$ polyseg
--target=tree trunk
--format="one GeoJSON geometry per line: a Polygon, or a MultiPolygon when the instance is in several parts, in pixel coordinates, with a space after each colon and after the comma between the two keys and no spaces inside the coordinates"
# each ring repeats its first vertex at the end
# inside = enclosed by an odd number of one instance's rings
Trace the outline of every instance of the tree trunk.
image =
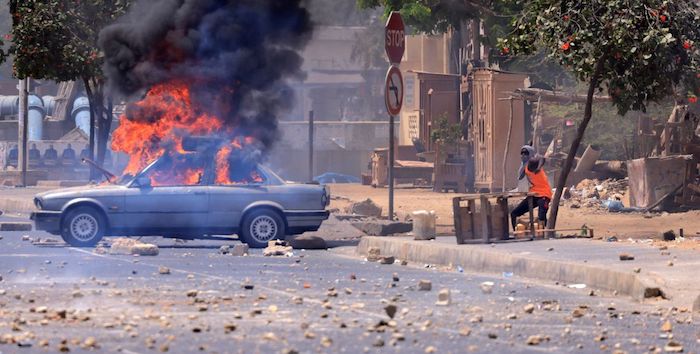
{"type": "MultiPolygon", "coordinates": [[[[83,78],[84,85],[89,102],[90,108],[90,116],[89,139],[89,152],[88,157],[94,161],[95,134],[95,115],[93,109],[95,102],[94,94],[90,85],[90,82],[88,78],[83,78]]],[[[96,178],[96,172],[93,166],[91,164],[89,170],[89,179],[92,180],[96,178]]]]}
{"type": "Polygon", "coordinates": [[[551,205],[550,216],[548,220],[547,228],[551,230],[555,229],[560,201],[568,177],[577,151],[583,138],[587,126],[592,116],[592,106],[595,90],[598,85],[598,81],[603,71],[605,63],[607,59],[607,54],[604,54],[598,61],[593,74],[590,79],[583,119],[577,130],[577,134],[570,148],[560,175],[557,182],[556,189],[551,205]]]}
{"type": "MultiPolygon", "coordinates": [[[[108,107],[105,107],[104,85],[102,81],[94,77],[92,78],[84,78],[86,88],[86,92],[90,103],[91,123],[91,158],[96,162],[98,166],[103,167],[109,135],[111,128],[113,107],[110,100],[108,107]],[[95,159],[94,152],[95,144],[97,149],[97,155],[95,159]]],[[[96,178],[93,171],[90,178],[96,178]]]]}

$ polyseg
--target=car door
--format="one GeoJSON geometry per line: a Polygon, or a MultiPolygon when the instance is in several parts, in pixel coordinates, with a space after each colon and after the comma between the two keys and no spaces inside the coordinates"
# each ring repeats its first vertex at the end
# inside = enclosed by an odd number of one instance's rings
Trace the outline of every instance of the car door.
{"type": "Polygon", "coordinates": [[[216,183],[212,183],[209,188],[209,206],[210,210],[207,224],[214,228],[226,230],[236,229],[240,224],[243,211],[252,204],[258,202],[264,202],[269,200],[269,190],[270,186],[264,174],[260,174],[260,181],[252,183],[234,183],[228,184],[216,183]]]}
{"type": "Polygon", "coordinates": [[[203,183],[201,175],[196,181],[186,183],[184,178],[162,178],[162,176],[171,176],[171,165],[156,162],[151,166],[147,167],[129,186],[125,194],[124,204],[126,220],[130,221],[127,228],[134,229],[180,230],[187,229],[202,229],[206,228],[209,198],[207,185],[203,183]]]}
{"type": "Polygon", "coordinates": [[[133,187],[128,189],[125,195],[125,205],[127,220],[131,220],[129,228],[148,229],[193,229],[206,228],[208,205],[208,192],[206,186],[194,185],[190,186],[184,185],[172,186],[133,187]]]}

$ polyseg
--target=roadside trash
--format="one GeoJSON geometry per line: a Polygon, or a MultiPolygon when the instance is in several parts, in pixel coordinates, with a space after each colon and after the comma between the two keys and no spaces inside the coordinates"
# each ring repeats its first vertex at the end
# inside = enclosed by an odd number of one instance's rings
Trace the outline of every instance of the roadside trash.
{"type": "Polygon", "coordinates": [[[512,277],[513,276],[513,272],[504,272],[502,273],[503,277],[508,278],[512,277]]]}
{"type": "Polygon", "coordinates": [[[617,242],[618,240],[618,238],[614,236],[607,238],[607,242],[617,242]]]}
{"type": "Polygon", "coordinates": [[[464,272],[464,268],[463,267],[458,265],[456,269],[458,272],[462,273],[464,272]]]}
{"type": "Polygon", "coordinates": [[[428,240],[435,239],[436,235],[436,216],[435,211],[418,210],[412,213],[413,223],[413,231],[415,240],[428,240]]]}
{"type": "Polygon", "coordinates": [[[622,202],[618,200],[610,199],[609,199],[602,202],[604,207],[609,211],[614,212],[618,212],[623,210],[624,206],[622,202]]]}
{"type": "Polygon", "coordinates": [[[570,288],[577,289],[582,289],[586,288],[586,284],[571,284],[567,286],[570,288]]]}

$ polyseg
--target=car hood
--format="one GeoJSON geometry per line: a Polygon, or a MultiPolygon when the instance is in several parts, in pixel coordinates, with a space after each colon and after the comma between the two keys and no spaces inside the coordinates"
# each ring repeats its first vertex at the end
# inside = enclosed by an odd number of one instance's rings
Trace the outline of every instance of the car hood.
{"type": "Polygon", "coordinates": [[[92,196],[112,195],[123,192],[127,187],[119,185],[106,184],[102,185],[89,185],[56,189],[36,194],[36,197],[41,199],[62,198],[70,198],[92,196]]]}

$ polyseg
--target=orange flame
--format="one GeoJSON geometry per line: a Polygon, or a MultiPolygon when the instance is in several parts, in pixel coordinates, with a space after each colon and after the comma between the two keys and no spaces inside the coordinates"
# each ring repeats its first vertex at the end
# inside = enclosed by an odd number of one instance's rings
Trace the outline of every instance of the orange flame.
{"type": "MultiPolygon", "coordinates": [[[[184,137],[192,135],[202,135],[233,136],[233,128],[225,128],[221,119],[193,106],[188,85],[183,82],[171,82],[153,86],[142,100],[130,105],[126,114],[121,117],[119,126],[113,133],[112,150],[126,153],[130,159],[123,174],[135,174],[157,158],[164,154],[173,153],[186,156],[195,154],[183,150],[182,141],[184,137]]],[[[197,159],[175,158],[169,171],[158,171],[151,176],[153,185],[195,185],[201,183],[206,168],[200,164],[192,161],[197,159]]],[[[234,149],[242,149],[243,144],[252,144],[254,139],[249,137],[233,139],[215,154],[215,184],[231,184],[257,182],[262,182],[260,175],[254,172],[244,181],[231,181],[229,156],[234,149]]],[[[221,94],[233,94],[229,89],[221,94]]],[[[223,96],[217,100],[223,102],[223,96]]],[[[221,102],[211,102],[215,105],[221,102]]]]}

